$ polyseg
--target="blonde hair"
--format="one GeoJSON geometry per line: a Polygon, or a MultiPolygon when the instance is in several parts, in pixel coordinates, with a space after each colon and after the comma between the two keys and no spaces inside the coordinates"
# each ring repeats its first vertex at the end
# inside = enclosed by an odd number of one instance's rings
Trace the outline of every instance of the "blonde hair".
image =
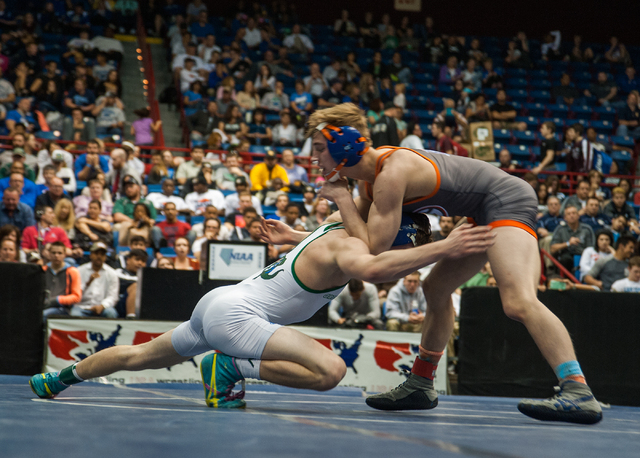
{"type": "Polygon", "coordinates": [[[75,214],[73,205],[71,201],[67,199],[61,199],[55,206],[54,211],[55,217],[54,221],[54,225],[59,226],[65,230],[65,232],[69,232],[74,226],[75,222],[75,214]],[[64,205],[67,205],[69,208],[69,213],[66,220],[61,220],[59,217],[61,210],[64,205]]]}
{"type": "Polygon", "coordinates": [[[365,148],[371,146],[370,132],[367,126],[367,120],[363,111],[356,105],[352,103],[344,103],[332,107],[316,111],[309,118],[306,136],[312,136],[316,130],[318,125],[322,123],[327,123],[336,127],[345,126],[349,126],[358,130],[362,136],[366,138],[365,148]]]}
{"type": "Polygon", "coordinates": [[[400,93],[404,94],[406,91],[406,85],[402,83],[399,83],[395,85],[394,89],[395,89],[400,93]]]}
{"type": "Polygon", "coordinates": [[[618,187],[613,188],[612,192],[612,196],[617,195],[615,194],[620,194],[626,197],[626,194],[623,188],[618,186],[618,187]]]}

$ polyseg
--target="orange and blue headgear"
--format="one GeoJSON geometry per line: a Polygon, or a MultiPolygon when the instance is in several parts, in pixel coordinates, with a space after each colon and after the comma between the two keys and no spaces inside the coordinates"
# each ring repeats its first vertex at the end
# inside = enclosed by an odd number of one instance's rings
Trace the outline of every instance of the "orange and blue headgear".
{"type": "Polygon", "coordinates": [[[337,127],[326,123],[320,123],[316,128],[327,140],[328,150],[337,165],[329,174],[325,175],[325,179],[329,181],[336,181],[339,177],[339,171],[344,167],[350,167],[355,165],[360,161],[366,150],[366,138],[355,128],[348,126],[337,127]]]}

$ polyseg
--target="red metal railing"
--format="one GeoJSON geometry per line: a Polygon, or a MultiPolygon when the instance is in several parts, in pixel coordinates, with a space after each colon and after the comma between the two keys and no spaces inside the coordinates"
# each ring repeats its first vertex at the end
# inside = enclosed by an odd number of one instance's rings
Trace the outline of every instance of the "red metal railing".
{"type": "MultiPolygon", "coordinates": [[[[548,258],[558,269],[561,275],[567,278],[571,281],[575,283],[582,283],[556,259],[548,252],[540,247],[541,259],[541,265],[544,266],[544,257],[548,258]]],[[[541,273],[541,282],[547,278],[541,273]]]]}
{"type": "MultiPolygon", "coordinates": [[[[147,42],[147,36],[141,12],[139,7],[137,15],[137,31],[138,49],[140,49],[141,64],[144,69],[148,106],[149,106],[151,118],[156,121],[161,119],[160,114],[159,105],[156,99],[155,84],[155,79],[150,48],[147,42]]],[[[163,131],[163,126],[161,125],[158,131],[154,134],[154,145],[161,147],[165,146],[163,131]]]]}

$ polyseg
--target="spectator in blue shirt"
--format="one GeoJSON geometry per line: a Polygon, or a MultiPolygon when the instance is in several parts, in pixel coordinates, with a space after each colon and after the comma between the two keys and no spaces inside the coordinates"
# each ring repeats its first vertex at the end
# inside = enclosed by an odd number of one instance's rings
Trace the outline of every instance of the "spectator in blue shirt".
{"type": "Polygon", "coordinates": [[[202,42],[206,36],[210,34],[215,36],[215,30],[212,24],[208,23],[208,15],[207,11],[199,11],[198,17],[198,21],[191,24],[190,28],[190,32],[197,38],[198,42],[202,42]]]}
{"type": "Polygon", "coordinates": [[[636,77],[636,69],[632,66],[628,66],[626,69],[624,74],[619,76],[617,81],[620,95],[626,95],[635,90],[640,90],[640,79],[636,77]]]}
{"type": "Polygon", "coordinates": [[[92,90],[86,88],[86,84],[83,79],[77,78],[74,83],[74,88],[70,90],[64,101],[65,107],[69,113],[75,108],[80,108],[85,116],[92,116],[92,111],[95,107],[95,102],[96,98],[92,90]]]}
{"type": "Polygon", "coordinates": [[[0,205],[0,227],[9,224],[16,226],[22,231],[27,227],[36,225],[36,223],[32,209],[26,204],[19,202],[20,196],[20,191],[11,187],[4,191],[0,205]]]}
{"type": "Polygon", "coordinates": [[[555,196],[549,196],[547,200],[547,212],[538,220],[537,227],[537,233],[541,239],[551,235],[563,219],[560,213],[560,200],[555,196]]]}
{"type": "Polygon", "coordinates": [[[88,13],[84,9],[82,2],[78,2],[74,7],[73,10],[66,12],[66,24],[69,34],[77,35],[81,30],[88,30],[90,27],[90,18],[88,13]]]}
{"type": "Polygon", "coordinates": [[[23,124],[28,132],[31,133],[39,131],[40,127],[36,120],[34,115],[31,111],[31,99],[27,97],[18,100],[17,108],[6,113],[5,123],[10,135],[13,135],[16,124],[23,124]]]}
{"type": "Polygon", "coordinates": [[[86,153],[76,158],[74,165],[76,176],[79,181],[88,181],[96,177],[97,174],[101,171],[106,174],[109,170],[109,158],[105,155],[101,155],[102,148],[100,143],[94,139],[87,142],[86,153]]]}
{"type": "Polygon", "coordinates": [[[611,223],[611,219],[600,211],[600,203],[597,197],[588,197],[585,212],[580,218],[580,222],[589,225],[593,229],[594,233],[609,226],[611,223]]]}
{"type": "Polygon", "coordinates": [[[20,193],[20,202],[26,204],[31,208],[35,208],[36,200],[39,193],[38,186],[32,181],[26,178],[20,173],[14,172],[8,177],[0,179],[0,194],[2,194],[6,189],[11,188],[18,190],[20,193]]]}
{"type": "Polygon", "coordinates": [[[307,115],[312,111],[313,107],[313,99],[310,93],[304,91],[305,88],[303,80],[298,79],[295,84],[295,88],[296,92],[290,96],[290,106],[294,113],[294,115],[307,115]]]}

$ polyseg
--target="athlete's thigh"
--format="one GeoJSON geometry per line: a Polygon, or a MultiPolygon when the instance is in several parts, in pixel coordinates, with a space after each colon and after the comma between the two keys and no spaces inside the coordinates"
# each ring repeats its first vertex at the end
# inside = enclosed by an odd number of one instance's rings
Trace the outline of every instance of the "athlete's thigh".
{"type": "Polygon", "coordinates": [[[308,368],[312,368],[325,365],[328,360],[332,360],[339,357],[332,351],[328,349],[314,339],[296,330],[286,327],[279,327],[274,333],[268,341],[262,355],[262,360],[283,360],[297,363],[308,368]]]}
{"type": "Polygon", "coordinates": [[[144,344],[136,346],[140,352],[138,356],[143,363],[145,367],[150,367],[159,368],[166,367],[181,363],[191,358],[185,357],[177,353],[172,343],[172,335],[175,330],[171,330],[144,344]]]}
{"type": "Polygon", "coordinates": [[[461,259],[450,259],[446,258],[438,261],[423,283],[423,289],[427,297],[434,294],[450,295],[460,286],[480,271],[487,261],[487,255],[483,253],[468,256],[461,259]]]}
{"type": "Polygon", "coordinates": [[[494,276],[498,284],[503,302],[507,299],[528,298],[535,297],[537,293],[537,285],[540,275],[540,259],[537,241],[532,235],[517,227],[504,226],[492,229],[496,232],[495,244],[488,251],[488,256],[494,276]]]}

